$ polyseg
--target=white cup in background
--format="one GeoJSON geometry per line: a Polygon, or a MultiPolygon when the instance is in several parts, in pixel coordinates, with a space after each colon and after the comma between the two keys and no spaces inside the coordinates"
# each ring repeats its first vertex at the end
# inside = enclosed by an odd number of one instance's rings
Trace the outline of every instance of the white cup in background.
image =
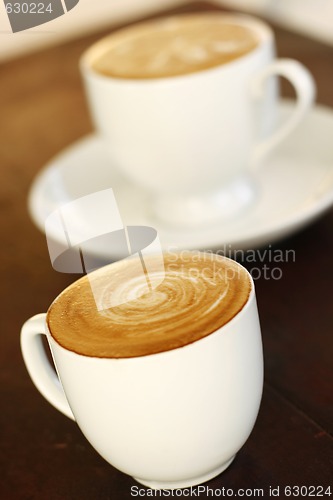
{"type": "MultiPolygon", "coordinates": [[[[95,125],[110,153],[110,168],[118,168],[134,183],[150,195],[152,211],[157,219],[173,225],[195,226],[240,213],[255,201],[257,194],[251,178],[251,170],[259,165],[262,158],[287,136],[301,121],[313,103],[315,92],[314,82],[309,72],[299,62],[288,59],[276,59],[274,33],[267,24],[253,17],[236,14],[202,13],[191,16],[204,19],[219,16],[223,22],[246,27],[253,31],[259,41],[258,45],[250,52],[226,64],[184,75],[150,79],[129,79],[106,76],[94,70],[91,64],[112,46],[114,35],[104,38],[86,51],[81,60],[81,67],[91,112],[95,125]],[[296,94],[295,110],[286,123],[276,130],[275,125],[278,104],[277,75],[287,78],[295,88],[296,94]]],[[[149,22],[136,25],[134,32],[129,29],[117,34],[129,40],[137,30],[149,30],[149,22]]]]}

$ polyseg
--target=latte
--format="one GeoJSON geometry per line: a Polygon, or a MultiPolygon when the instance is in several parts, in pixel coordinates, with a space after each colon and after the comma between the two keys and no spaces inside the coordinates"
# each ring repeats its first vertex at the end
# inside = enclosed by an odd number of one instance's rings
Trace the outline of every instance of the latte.
{"type": "Polygon", "coordinates": [[[110,77],[130,79],[143,79],[167,77],[191,73],[228,63],[252,51],[259,44],[258,35],[248,27],[232,23],[226,15],[214,13],[202,13],[182,15],[141,23],[125,29],[119,30],[102,41],[101,48],[92,64],[94,71],[110,77]]]}
{"type": "Polygon", "coordinates": [[[247,271],[235,262],[229,259],[209,253],[190,252],[170,253],[164,254],[165,275],[161,284],[159,274],[149,273],[150,291],[142,294],[140,289],[146,286],[145,275],[137,275],[138,264],[136,259],[123,260],[100,269],[94,273],[106,295],[111,288],[114,294],[121,294],[121,305],[98,312],[87,276],[83,277],[63,291],[50,307],[47,317],[47,321],[51,334],[58,343],[65,348],[86,356],[112,358],[123,358],[141,356],[175,349],[196,341],[212,333],[231,320],[247,303],[251,289],[251,283],[247,271]],[[154,282],[159,283],[155,288],[154,282]]]}

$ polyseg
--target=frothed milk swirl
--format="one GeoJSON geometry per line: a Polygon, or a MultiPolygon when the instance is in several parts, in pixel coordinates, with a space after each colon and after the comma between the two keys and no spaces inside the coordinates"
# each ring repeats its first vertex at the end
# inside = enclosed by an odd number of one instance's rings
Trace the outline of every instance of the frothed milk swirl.
{"type": "Polygon", "coordinates": [[[91,65],[95,71],[107,76],[129,79],[139,79],[167,77],[191,73],[227,63],[244,55],[253,50],[258,44],[258,38],[255,32],[247,27],[230,22],[226,15],[214,13],[181,15],[142,23],[116,32],[103,41],[103,47],[91,65]]]}
{"type": "Polygon", "coordinates": [[[154,280],[159,277],[152,272],[149,277],[152,287],[151,291],[140,296],[140,287],[147,285],[144,276],[135,274],[138,267],[132,259],[117,262],[98,270],[103,288],[103,293],[107,294],[111,283],[113,292],[121,294],[128,302],[101,312],[97,311],[92,292],[87,277],[82,278],[63,291],[49,309],[47,319],[51,334],[59,344],[68,349],[87,356],[115,358],[140,356],[170,350],[184,346],[210,334],[229,321],[243,308],[247,301],[251,290],[251,283],[247,273],[241,266],[229,259],[208,253],[191,252],[171,253],[164,254],[165,276],[164,281],[154,289],[154,280]]]}

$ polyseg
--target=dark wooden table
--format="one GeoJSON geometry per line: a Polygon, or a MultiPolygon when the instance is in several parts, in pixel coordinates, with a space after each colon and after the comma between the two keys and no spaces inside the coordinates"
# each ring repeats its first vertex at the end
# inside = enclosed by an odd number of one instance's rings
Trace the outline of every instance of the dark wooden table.
{"type": "MultiPolygon", "coordinates": [[[[22,323],[33,314],[46,310],[52,300],[74,277],[57,273],[51,268],[44,235],[35,228],[27,213],[27,194],[34,177],[52,156],[92,130],[77,65],[80,54],[104,32],[0,65],[0,155],[1,261],[0,428],[0,499],[50,500],[57,499],[129,499],[134,481],[109,465],[91,447],[74,423],[53,409],[35,389],[24,367],[19,346],[19,333],[22,323]]],[[[333,494],[333,278],[332,268],[333,248],[333,210],[329,210],[320,220],[291,238],[275,245],[274,249],[295,250],[295,261],[282,264],[283,277],[279,280],[256,280],[265,354],[265,385],[261,409],[254,431],[230,468],[207,485],[212,488],[230,488],[236,495],[240,488],[249,489],[249,495],[255,496],[254,488],[263,489],[263,498],[269,498],[269,487],[280,487],[279,498],[288,498],[283,491],[284,486],[330,486],[333,494]]],[[[296,58],[308,66],[314,75],[318,86],[318,102],[333,107],[333,48],[292,33],[275,28],[279,55],[296,58]]],[[[179,10],[211,9],[208,4],[197,4],[179,10]]],[[[288,85],[282,87],[285,95],[292,94],[288,85]]]]}

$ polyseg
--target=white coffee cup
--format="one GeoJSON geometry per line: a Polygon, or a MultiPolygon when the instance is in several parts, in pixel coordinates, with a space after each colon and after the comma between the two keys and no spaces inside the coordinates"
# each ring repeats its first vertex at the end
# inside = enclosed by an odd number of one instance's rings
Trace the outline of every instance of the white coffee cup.
{"type": "MultiPolygon", "coordinates": [[[[150,194],[152,211],[157,218],[173,225],[197,225],[241,213],[258,196],[251,176],[251,170],[260,164],[260,160],[289,134],[301,121],[313,103],[315,92],[315,87],[312,76],[299,62],[289,59],[275,59],[274,34],[268,25],[253,17],[235,14],[202,13],[201,16],[222,16],[223,22],[247,27],[255,33],[259,40],[258,45],[250,52],[228,63],[194,73],[154,79],[125,79],[106,76],[94,70],[92,65],[112,44],[113,36],[106,37],[89,48],[80,61],[92,118],[110,153],[110,166],[118,168],[131,180],[150,194]],[[274,125],[278,106],[277,75],[287,78],[295,88],[297,98],[294,111],[287,122],[276,130],[274,125]]],[[[131,39],[131,31],[123,30],[124,39],[131,39]]],[[[141,23],[141,30],[147,29],[147,24],[141,23]]]]}
{"type": "Polygon", "coordinates": [[[251,278],[251,292],[245,305],[233,319],[210,335],[183,347],[159,353],[139,357],[118,359],[89,357],[67,350],[58,344],[48,330],[45,314],[40,314],[28,320],[21,330],[21,346],[26,366],[35,385],[50,403],[67,416],[76,421],[83,433],[100,455],[118,469],[134,477],[138,482],[153,488],[179,488],[198,484],[214,477],[227,468],[251,433],[258,413],[263,388],[263,361],[260,328],[253,282],[251,278]],[[42,340],[43,333],[47,338],[57,371],[57,377],[45,353],[42,340]]]}

